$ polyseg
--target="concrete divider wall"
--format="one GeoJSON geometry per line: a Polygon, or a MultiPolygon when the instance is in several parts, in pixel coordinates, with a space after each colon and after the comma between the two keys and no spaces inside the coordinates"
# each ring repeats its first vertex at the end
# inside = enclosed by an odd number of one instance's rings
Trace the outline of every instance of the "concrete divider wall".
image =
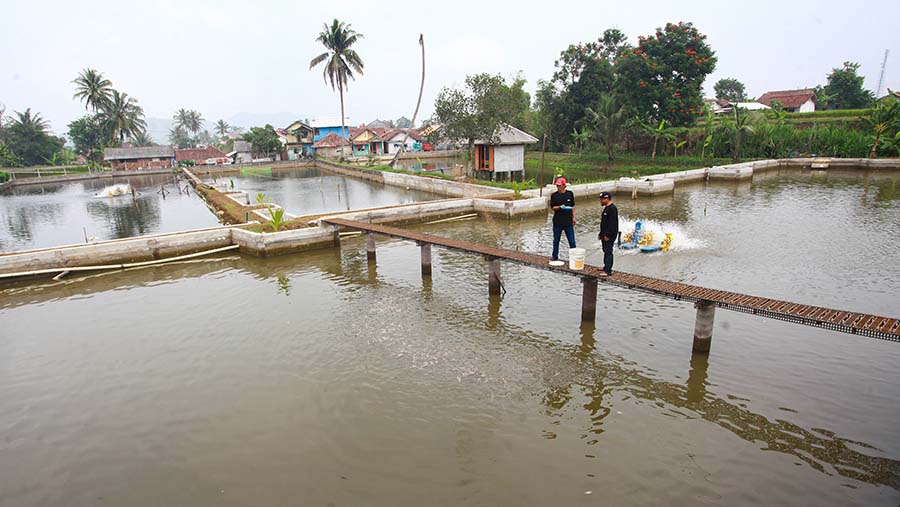
{"type": "Polygon", "coordinates": [[[5,182],[0,186],[0,190],[7,188],[19,187],[30,185],[39,185],[98,179],[121,178],[166,174],[174,174],[174,169],[170,168],[163,169],[128,170],[120,171],[112,171],[92,173],[85,173],[62,176],[39,177],[29,178],[19,178],[5,182]]]}
{"type": "Polygon", "coordinates": [[[139,262],[193,253],[232,245],[231,227],[219,227],[215,228],[116,240],[80,245],[74,245],[9,253],[0,256],[0,273],[13,273],[46,269],[64,268],[68,266],[85,266],[139,262]]]}

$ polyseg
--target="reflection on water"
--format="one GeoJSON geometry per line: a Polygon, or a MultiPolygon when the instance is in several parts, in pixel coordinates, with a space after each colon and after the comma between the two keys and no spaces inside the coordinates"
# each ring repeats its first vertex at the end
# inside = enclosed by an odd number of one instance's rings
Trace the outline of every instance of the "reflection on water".
{"type": "Polygon", "coordinates": [[[192,193],[186,194],[179,191],[187,183],[175,181],[172,175],[153,175],[127,178],[86,180],[73,182],[16,187],[0,196],[0,252],[72,244],[84,243],[86,239],[104,240],[206,227],[217,225],[215,217],[206,207],[201,199],[192,193]],[[121,195],[102,195],[113,184],[129,185],[136,190],[133,196],[130,191],[121,195]],[[165,186],[165,197],[159,190],[165,186]]]}
{"type": "Polygon", "coordinates": [[[217,181],[237,190],[247,191],[253,201],[257,194],[263,193],[268,201],[276,203],[285,208],[288,212],[299,216],[318,213],[358,209],[441,199],[446,196],[415,190],[409,190],[333,174],[313,168],[273,169],[269,167],[245,169],[240,173],[218,177],[217,181]]]}
{"type": "MultiPolygon", "coordinates": [[[[267,259],[233,256],[0,288],[0,462],[16,464],[0,468],[0,504],[21,505],[98,503],[139,505],[184,504],[423,505],[532,505],[573,504],[597,497],[610,504],[895,505],[900,499],[900,446],[894,422],[900,417],[900,351],[894,344],[720,311],[710,356],[691,356],[692,307],[623,289],[601,287],[597,323],[579,323],[581,285],[576,279],[515,265],[503,265],[505,295],[488,297],[484,260],[464,253],[434,249],[432,278],[421,278],[417,245],[379,237],[377,260],[368,261],[362,236],[343,240],[341,248],[267,259]]],[[[623,256],[629,271],[696,279],[737,289],[756,283],[759,268],[778,270],[765,278],[769,292],[786,297],[813,285],[806,297],[835,297],[863,306],[894,308],[895,302],[872,301],[868,291],[895,291],[894,266],[882,264],[882,281],[830,293],[827,268],[810,269],[824,254],[795,255],[781,235],[817,235],[851,210],[814,208],[824,222],[808,224],[812,231],[774,231],[769,251],[734,248],[733,235],[772,229],[762,217],[805,217],[812,202],[857,199],[864,185],[817,186],[790,175],[778,192],[763,185],[739,190],[745,201],[729,205],[715,197],[737,191],[726,185],[693,188],[668,199],[619,204],[629,214],[676,222],[706,241],[704,248],[661,256],[623,256]],[[729,257],[754,275],[722,269],[729,257]],[[777,208],[755,209],[765,198],[777,208]],[[802,276],[781,276],[802,269],[802,276]]],[[[516,221],[474,221],[415,227],[433,233],[538,252],[550,246],[545,218],[516,221]]],[[[894,219],[877,200],[851,212],[878,225],[894,219]]],[[[595,227],[598,209],[584,202],[579,235],[595,227]]],[[[895,238],[882,236],[863,245],[887,248],[895,238]]]]}

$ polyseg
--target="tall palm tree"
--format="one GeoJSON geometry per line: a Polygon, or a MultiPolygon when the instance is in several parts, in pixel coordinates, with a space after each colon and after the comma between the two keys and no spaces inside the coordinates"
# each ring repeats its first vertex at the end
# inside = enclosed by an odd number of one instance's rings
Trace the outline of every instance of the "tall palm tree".
{"type": "Polygon", "coordinates": [[[96,113],[104,107],[110,100],[112,93],[112,84],[109,80],[104,78],[102,73],[93,69],[85,68],[72,83],[76,85],[76,92],[73,97],[78,99],[84,102],[86,111],[90,108],[96,113]]]}
{"type": "Polygon", "coordinates": [[[364,63],[361,58],[351,47],[364,36],[353,30],[349,24],[334,19],[331,25],[323,24],[323,29],[316,39],[326,48],[325,52],[312,59],[310,63],[310,69],[327,60],[323,70],[323,79],[332,86],[333,91],[336,87],[340,96],[341,118],[341,139],[346,141],[346,129],[343,94],[349,80],[355,79],[354,73],[363,74],[364,63]]]}
{"type": "Polygon", "coordinates": [[[187,125],[189,124],[191,116],[191,111],[187,110],[183,108],[180,108],[173,117],[174,124],[176,128],[180,128],[187,131],[187,125]]]}
{"type": "Polygon", "coordinates": [[[192,132],[195,136],[202,128],[205,120],[199,112],[192,109],[189,113],[189,120],[187,125],[187,129],[192,132]]]}
{"type": "Polygon", "coordinates": [[[219,119],[215,126],[215,130],[217,134],[221,137],[225,137],[229,133],[231,126],[226,122],[222,119],[219,119]]]}
{"type": "Polygon", "coordinates": [[[605,94],[600,96],[596,106],[596,111],[590,108],[587,108],[588,113],[592,120],[594,127],[595,135],[606,147],[609,162],[614,160],[614,149],[620,138],[626,122],[626,111],[622,102],[616,95],[610,94],[605,94]]]}
{"type": "Polygon", "coordinates": [[[102,119],[109,129],[111,134],[111,141],[117,141],[121,144],[127,138],[133,138],[141,132],[146,130],[143,109],[137,105],[137,100],[125,94],[113,89],[110,99],[102,114],[102,119]]]}

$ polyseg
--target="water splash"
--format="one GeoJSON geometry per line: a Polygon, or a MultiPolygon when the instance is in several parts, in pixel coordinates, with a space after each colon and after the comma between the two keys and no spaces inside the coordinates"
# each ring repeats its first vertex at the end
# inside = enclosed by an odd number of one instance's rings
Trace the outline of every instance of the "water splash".
{"type": "Polygon", "coordinates": [[[128,184],[117,184],[106,187],[96,194],[94,194],[94,197],[117,197],[121,196],[130,195],[132,192],[131,186],[128,184]]]}
{"type": "MultiPolygon", "coordinates": [[[[691,237],[687,232],[683,225],[674,221],[661,221],[649,219],[634,219],[622,218],[620,221],[620,228],[623,238],[634,231],[635,223],[639,220],[642,224],[642,229],[643,233],[653,233],[653,244],[658,245],[664,238],[666,233],[670,233],[674,236],[668,253],[682,251],[689,251],[704,248],[705,244],[701,239],[691,237]]],[[[629,255],[641,253],[639,249],[626,250],[620,249],[615,254],[629,255]]],[[[654,255],[665,255],[665,252],[655,252],[654,255]]]]}

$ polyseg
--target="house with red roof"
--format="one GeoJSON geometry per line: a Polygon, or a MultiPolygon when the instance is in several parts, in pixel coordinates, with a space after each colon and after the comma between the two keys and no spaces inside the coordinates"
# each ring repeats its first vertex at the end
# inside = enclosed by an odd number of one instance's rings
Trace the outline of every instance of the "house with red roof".
{"type": "Polygon", "coordinates": [[[342,137],[337,133],[333,132],[328,134],[312,145],[312,147],[315,151],[316,156],[320,156],[326,158],[341,158],[341,155],[344,149],[350,150],[350,144],[348,140],[342,137]]]}
{"type": "Polygon", "coordinates": [[[772,102],[779,102],[785,112],[814,112],[816,109],[816,95],[814,90],[810,89],[795,90],[773,91],[767,92],[758,98],[756,101],[772,108],[772,102]]]}
{"type": "Polygon", "coordinates": [[[225,153],[212,146],[206,146],[208,147],[200,148],[175,149],[175,159],[177,163],[190,161],[195,165],[206,165],[227,164],[231,163],[231,158],[225,153]]]}

